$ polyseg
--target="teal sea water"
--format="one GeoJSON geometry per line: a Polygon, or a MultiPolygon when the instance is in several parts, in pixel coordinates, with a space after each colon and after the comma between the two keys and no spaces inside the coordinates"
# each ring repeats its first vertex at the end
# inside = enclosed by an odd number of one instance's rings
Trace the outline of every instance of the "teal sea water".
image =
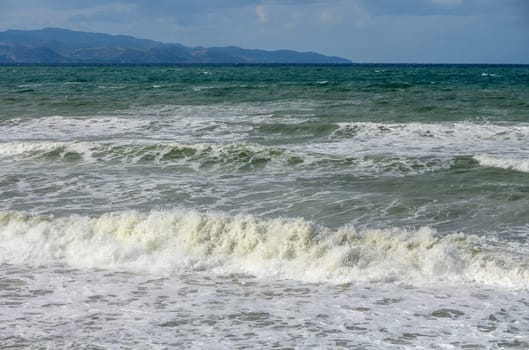
{"type": "Polygon", "coordinates": [[[0,66],[0,347],[116,349],[125,348],[228,348],[494,349],[529,348],[529,66],[433,65],[349,65],[341,66],[0,66]]]}

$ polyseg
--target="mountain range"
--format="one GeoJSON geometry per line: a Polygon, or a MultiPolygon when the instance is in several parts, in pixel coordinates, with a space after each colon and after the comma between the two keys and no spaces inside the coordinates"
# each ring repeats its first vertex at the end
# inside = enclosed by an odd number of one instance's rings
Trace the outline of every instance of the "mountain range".
{"type": "Polygon", "coordinates": [[[281,50],[271,51],[239,48],[234,46],[226,47],[189,47],[179,44],[170,44],[144,39],[140,39],[130,36],[83,32],[57,28],[46,28],[39,30],[8,30],[0,33],[0,64],[26,63],[47,64],[67,63],[120,64],[230,64],[284,63],[307,64],[343,64],[351,62],[345,58],[327,56],[312,52],[299,52],[291,50],[281,50]]]}

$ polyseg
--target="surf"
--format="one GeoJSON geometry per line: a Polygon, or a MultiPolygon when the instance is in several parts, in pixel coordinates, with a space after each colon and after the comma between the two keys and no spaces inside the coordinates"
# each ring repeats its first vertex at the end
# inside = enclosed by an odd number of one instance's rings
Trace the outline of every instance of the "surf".
{"type": "Polygon", "coordinates": [[[153,211],[147,212],[128,211],[110,212],[94,217],[75,215],[61,217],[49,216],[36,216],[21,212],[1,212],[0,217],[0,263],[36,266],[61,265],[79,269],[105,269],[143,273],[164,274],[207,270],[216,274],[244,273],[263,278],[287,279],[315,283],[395,283],[418,286],[425,285],[458,285],[473,284],[525,288],[529,286],[529,259],[526,254],[527,246],[494,245],[475,235],[460,233],[440,235],[428,227],[411,230],[399,228],[356,230],[349,226],[331,229],[301,218],[260,218],[250,215],[232,216],[220,213],[203,213],[191,210],[153,211]]]}

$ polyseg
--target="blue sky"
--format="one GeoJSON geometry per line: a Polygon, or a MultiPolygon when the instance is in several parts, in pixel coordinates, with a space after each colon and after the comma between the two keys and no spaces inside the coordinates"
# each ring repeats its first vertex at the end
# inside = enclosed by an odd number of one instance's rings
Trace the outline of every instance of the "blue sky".
{"type": "Polygon", "coordinates": [[[349,58],[355,62],[506,63],[529,63],[529,0],[282,0],[68,0],[0,0],[0,30],[13,29],[38,29],[46,27],[59,27],[77,30],[122,34],[168,42],[176,42],[191,46],[222,46],[233,45],[249,48],[276,49],[286,48],[304,51],[312,51],[349,58]]]}

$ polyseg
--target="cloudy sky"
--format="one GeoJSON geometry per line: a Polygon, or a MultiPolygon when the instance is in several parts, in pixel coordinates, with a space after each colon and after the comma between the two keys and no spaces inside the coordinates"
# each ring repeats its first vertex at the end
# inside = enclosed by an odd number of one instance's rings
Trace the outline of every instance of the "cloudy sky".
{"type": "Polygon", "coordinates": [[[275,49],[286,48],[304,51],[312,51],[349,58],[355,62],[512,63],[529,63],[529,0],[90,0],[0,0],[0,30],[13,29],[38,29],[46,27],[58,27],[78,30],[130,35],[167,42],[176,42],[191,46],[222,46],[233,45],[249,48],[275,49]]]}

